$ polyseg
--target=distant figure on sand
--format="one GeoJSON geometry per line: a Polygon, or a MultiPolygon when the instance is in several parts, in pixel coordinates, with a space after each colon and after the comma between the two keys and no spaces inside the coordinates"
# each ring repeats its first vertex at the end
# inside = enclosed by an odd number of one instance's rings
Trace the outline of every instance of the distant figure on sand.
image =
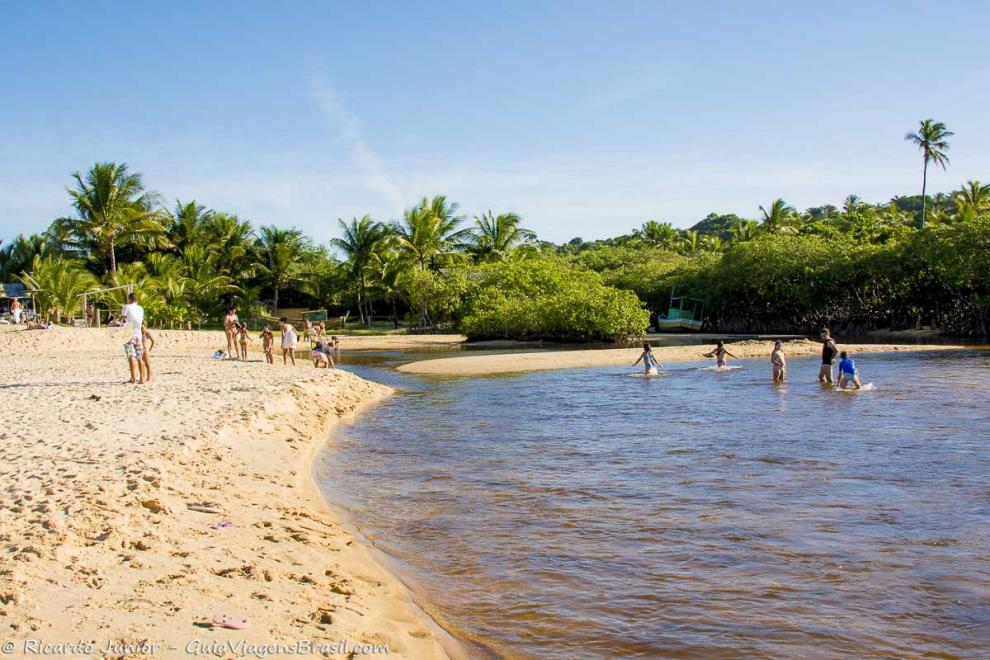
{"type": "Polygon", "coordinates": [[[125,354],[128,359],[131,384],[143,384],[145,380],[146,366],[143,360],[144,356],[143,338],[144,310],[138,303],[136,294],[131,292],[128,296],[128,304],[124,305],[120,316],[125,325],[129,325],[131,329],[131,338],[124,344],[125,354]]]}
{"type": "Polygon", "coordinates": [[[295,329],[288,321],[286,317],[280,317],[280,327],[282,334],[281,344],[283,356],[283,364],[287,364],[287,357],[295,366],[294,355],[294,351],[297,344],[298,336],[295,329]]]}
{"type": "Polygon", "coordinates": [[[644,341],[643,348],[643,352],[632,366],[637,366],[641,361],[644,366],[644,375],[657,374],[662,365],[658,361],[652,352],[652,348],[650,344],[644,341]]]}
{"type": "Polygon", "coordinates": [[[829,328],[823,328],[821,334],[821,338],[823,342],[822,358],[822,362],[818,378],[821,383],[826,384],[833,384],[833,379],[832,368],[835,357],[838,352],[836,344],[830,333],[829,328]]]}
{"type": "Polygon", "coordinates": [[[150,361],[150,352],[154,347],[155,341],[152,335],[146,325],[142,324],[143,357],[141,358],[146,371],[145,380],[146,382],[150,382],[152,375],[150,361]]]}
{"type": "Polygon", "coordinates": [[[782,342],[778,340],[774,343],[774,348],[771,354],[770,359],[772,366],[773,382],[784,382],[786,375],[786,361],[782,347],[782,342]]]}
{"type": "Polygon", "coordinates": [[[726,366],[726,356],[732,357],[734,359],[738,359],[737,357],[726,350],[722,340],[718,340],[716,347],[714,350],[708,353],[704,354],[704,356],[709,358],[714,357],[716,358],[716,367],[720,368],[726,366]]]}
{"type": "Polygon", "coordinates": [[[273,335],[270,325],[266,324],[262,330],[261,335],[266,362],[269,364],[273,364],[273,346],[274,342],[273,335]]]}
{"type": "Polygon", "coordinates": [[[248,334],[248,328],[246,324],[239,322],[237,328],[240,351],[240,359],[246,361],[247,359],[247,352],[248,342],[250,338],[248,334]]]}
{"type": "Polygon", "coordinates": [[[227,341],[227,350],[228,356],[238,356],[237,344],[236,340],[237,326],[239,321],[235,307],[231,306],[228,310],[223,320],[224,331],[227,341]]]}
{"type": "Polygon", "coordinates": [[[11,302],[9,306],[9,310],[12,317],[13,323],[17,324],[21,323],[22,308],[21,304],[18,299],[14,298],[11,302]]]}
{"type": "Polygon", "coordinates": [[[838,384],[839,388],[844,388],[851,384],[857,389],[861,389],[861,384],[857,369],[854,360],[848,357],[847,351],[842,351],[840,355],[839,370],[839,380],[838,384]]]}

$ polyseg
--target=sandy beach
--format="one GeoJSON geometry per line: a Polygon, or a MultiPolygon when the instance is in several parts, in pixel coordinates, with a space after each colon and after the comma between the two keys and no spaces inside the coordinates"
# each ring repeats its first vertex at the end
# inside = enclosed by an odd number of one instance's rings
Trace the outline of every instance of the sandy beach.
{"type": "MultiPolygon", "coordinates": [[[[388,651],[392,657],[444,658],[443,633],[411,602],[407,591],[340,523],[318,491],[311,475],[311,461],[337,421],[390,394],[389,389],[341,371],[313,369],[306,359],[295,368],[265,364],[256,340],[249,363],[211,360],[212,350],[224,344],[221,333],[157,331],[151,384],[126,385],[125,329],[59,329],[28,331],[0,325],[0,387],[4,395],[0,421],[0,475],[4,490],[0,519],[4,561],[0,575],[0,617],[5,639],[23,643],[87,643],[113,657],[129,657],[142,648],[166,657],[184,656],[191,643],[201,650],[220,643],[259,645],[314,643],[342,658],[355,651],[388,651]],[[210,622],[221,612],[249,619],[241,631],[214,627],[210,622]],[[188,509],[189,503],[209,503],[221,512],[205,513],[188,509]]],[[[404,346],[447,339],[355,338],[363,348],[404,346]]]]}
{"type": "MultiPolygon", "coordinates": [[[[632,365],[642,350],[637,348],[554,351],[442,358],[412,362],[399,367],[399,372],[443,376],[471,376],[549,370],[556,369],[632,365]]],[[[913,351],[957,350],[968,347],[947,345],[889,344],[839,344],[839,348],[856,354],[913,351]]],[[[704,359],[701,355],[715,347],[707,343],[703,346],[683,346],[655,347],[653,351],[660,363],[690,361],[704,359]]],[[[741,358],[768,357],[773,347],[773,341],[745,340],[726,344],[728,351],[741,358]]],[[[810,355],[820,353],[822,344],[805,339],[785,341],[784,349],[787,356],[810,355]]]]}

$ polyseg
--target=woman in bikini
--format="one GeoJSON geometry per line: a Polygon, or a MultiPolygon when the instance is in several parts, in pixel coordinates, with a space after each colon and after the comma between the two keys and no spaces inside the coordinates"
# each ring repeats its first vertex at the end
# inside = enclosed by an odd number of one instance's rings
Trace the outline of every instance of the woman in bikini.
{"type": "Polygon", "coordinates": [[[239,321],[235,307],[230,307],[226,315],[223,320],[224,331],[227,339],[228,351],[228,356],[232,359],[239,357],[237,341],[237,326],[239,321]]]}

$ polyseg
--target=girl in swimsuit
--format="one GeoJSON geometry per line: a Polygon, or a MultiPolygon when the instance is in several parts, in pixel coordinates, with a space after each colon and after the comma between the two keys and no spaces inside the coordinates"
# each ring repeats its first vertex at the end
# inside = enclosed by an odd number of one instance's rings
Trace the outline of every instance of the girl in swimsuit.
{"type": "Polygon", "coordinates": [[[653,354],[652,349],[649,343],[644,342],[643,347],[643,351],[633,366],[638,365],[641,361],[644,365],[644,375],[656,374],[662,366],[653,354]]]}
{"type": "Polygon", "coordinates": [[[705,357],[716,357],[716,367],[721,368],[726,366],[726,356],[732,357],[734,359],[739,359],[725,349],[723,340],[719,340],[715,349],[708,353],[704,354],[705,357]]]}
{"type": "Polygon", "coordinates": [[[782,348],[782,342],[778,340],[775,343],[773,352],[771,354],[770,359],[772,366],[772,373],[774,382],[784,382],[786,375],[786,360],[782,348]]]}

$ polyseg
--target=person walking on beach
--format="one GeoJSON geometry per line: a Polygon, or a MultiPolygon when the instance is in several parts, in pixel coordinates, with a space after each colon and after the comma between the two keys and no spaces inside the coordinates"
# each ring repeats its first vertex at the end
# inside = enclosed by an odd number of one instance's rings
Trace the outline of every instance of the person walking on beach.
{"type": "Polygon", "coordinates": [[[823,328],[821,334],[821,338],[823,342],[822,358],[822,362],[818,378],[822,384],[833,384],[833,377],[832,368],[835,357],[838,352],[836,344],[830,333],[829,328],[823,328]]]}
{"type": "Polygon", "coordinates": [[[235,307],[231,306],[228,310],[223,320],[224,331],[227,341],[227,350],[228,356],[235,360],[238,355],[236,336],[237,326],[239,321],[235,307]]]}
{"type": "Polygon", "coordinates": [[[287,317],[280,317],[280,327],[282,334],[281,344],[283,356],[283,364],[287,364],[287,357],[295,367],[294,352],[297,344],[298,336],[294,327],[288,323],[287,317]]]}
{"type": "Polygon", "coordinates": [[[274,364],[273,357],[273,343],[274,345],[273,333],[269,325],[266,324],[263,329],[261,335],[266,362],[269,364],[274,364]]]}
{"type": "Polygon", "coordinates": [[[784,382],[786,375],[786,361],[782,347],[782,342],[779,340],[774,343],[774,348],[771,354],[770,359],[772,366],[773,382],[784,382]]]}
{"type": "Polygon", "coordinates": [[[148,329],[146,325],[142,324],[142,334],[143,354],[142,361],[145,368],[145,382],[150,382],[152,375],[150,360],[150,353],[155,344],[154,338],[148,329]]]}
{"type": "Polygon", "coordinates": [[[144,384],[146,366],[143,361],[144,355],[143,339],[144,311],[142,306],[138,304],[136,294],[131,292],[128,296],[128,303],[122,307],[121,317],[125,325],[129,325],[131,329],[131,338],[124,344],[125,354],[128,359],[131,384],[144,384]]]}
{"type": "Polygon", "coordinates": [[[729,352],[725,348],[723,340],[718,340],[716,348],[712,351],[703,355],[708,358],[715,357],[716,359],[716,368],[721,368],[726,366],[726,356],[732,357],[734,359],[738,359],[737,357],[729,352]]]}
{"type": "Polygon", "coordinates": [[[22,307],[18,299],[13,298],[9,306],[9,310],[13,320],[13,324],[21,324],[22,307]]]}
{"type": "Polygon", "coordinates": [[[657,374],[662,365],[661,365],[652,352],[652,346],[647,342],[643,342],[643,351],[637,360],[632,366],[635,366],[642,362],[644,366],[644,375],[653,375],[657,374]]]}

